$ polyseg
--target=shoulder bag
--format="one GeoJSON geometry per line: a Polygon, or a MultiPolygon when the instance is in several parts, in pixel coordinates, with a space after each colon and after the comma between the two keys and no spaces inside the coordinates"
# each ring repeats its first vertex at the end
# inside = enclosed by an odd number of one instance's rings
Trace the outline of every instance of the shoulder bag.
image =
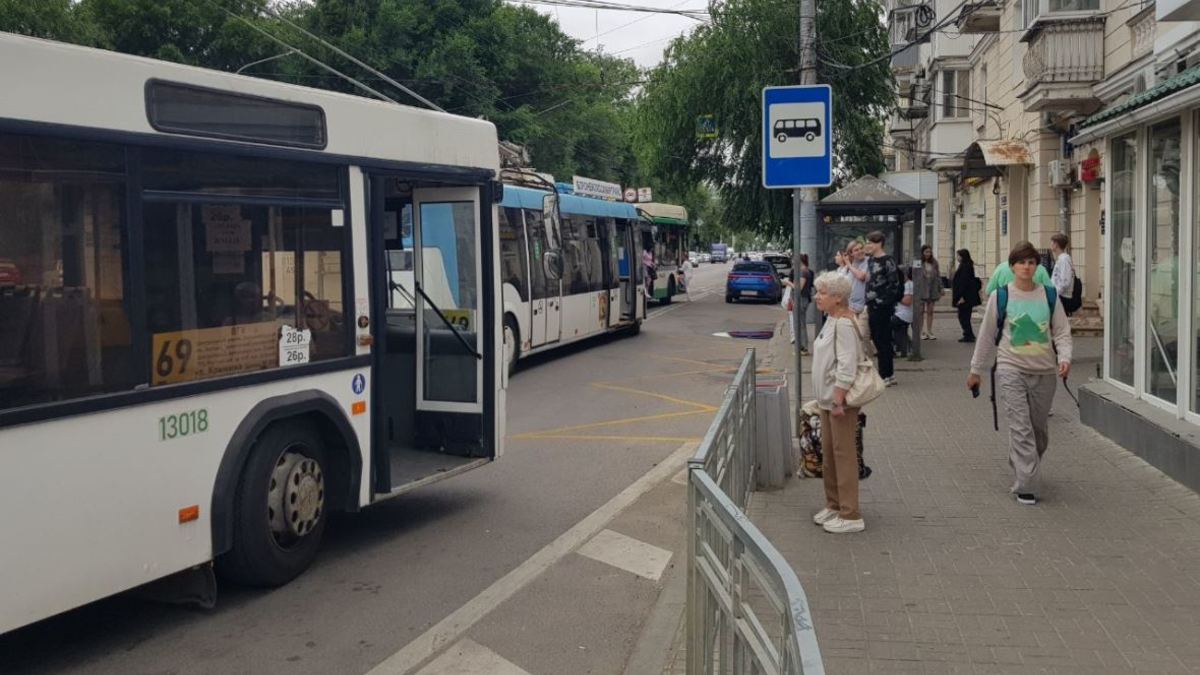
{"type": "MultiPolygon", "coordinates": [[[[858,338],[860,346],[855,378],[845,398],[845,407],[860,408],[870,403],[880,396],[887,387],[879,374],[868,348],[857,321],[851,320],[858,338]]],[[[836,355],[837,327],[835,324],[833,347],[836,355]]]]}

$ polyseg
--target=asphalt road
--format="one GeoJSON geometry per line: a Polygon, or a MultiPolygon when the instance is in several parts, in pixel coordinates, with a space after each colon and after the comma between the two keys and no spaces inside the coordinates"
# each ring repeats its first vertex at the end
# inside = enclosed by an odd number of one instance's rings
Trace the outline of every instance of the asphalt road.
{"type": "Polygon", "coordinates": [[[724,303],[723,286],[727,265],[703,265],[693,272],[692,301],[653,307],[640,336],[603,338],[528,360],[509,383],[507,450],[500,462],[331,522],[316,565],[290,585],[270,592],[223,587],[216,609],[208,611],[163,605],[125,596],[109,599],[0,637],[0,672],[179,673],[364,673],[392,655],[629,486],[687,441],[699,441],[745,348],[763,343],[712,336],[718,331],[770,329],[782,313],[776,305],[724,303]]]}

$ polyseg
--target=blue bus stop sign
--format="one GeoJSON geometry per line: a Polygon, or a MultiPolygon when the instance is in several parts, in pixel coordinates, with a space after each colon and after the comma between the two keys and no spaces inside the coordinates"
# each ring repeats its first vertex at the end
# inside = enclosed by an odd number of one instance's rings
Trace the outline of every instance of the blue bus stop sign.
{"type": "Polygon", "coordinates": [[[762,99],[763,111],[762,148],[763,184],[766,188],[826,187],[832,183],[832,93],[829,85],[800,85],[794,86],[764,87],[762,99]]]}

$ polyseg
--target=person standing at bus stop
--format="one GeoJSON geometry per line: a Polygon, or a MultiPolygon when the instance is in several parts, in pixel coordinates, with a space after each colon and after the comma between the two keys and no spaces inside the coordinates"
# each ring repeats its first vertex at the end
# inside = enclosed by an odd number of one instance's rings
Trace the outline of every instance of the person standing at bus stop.
{"type": "Polygon", "coordinates": [[[894,375],[894,350],[891,321],[903,289],[899,270],[894,260],[885,250],[885,234],[881,231],[874,231],[867,236],[866,251],[869,263],[869,277],[866,296],[871,337],[876,349],[880,375],[888,386],[894,386],[896,382],[894,375]]]}
{"type": "Polygon", "coordinates": [[[814,299],[819,310],[829,317],[813,343],[812,374],[814,393],[819,411],[821,444],[823,455],[822,474],[827,504],[813,516],[813,522],[832,533],[862,532],[866,528],[859,509],[859,464],[857,449],[859,408],[845,406],[846,397],[854,382],[863,348],[857,324],[857,315],[848,305],[853,283],[844,275],[834,272],[826,272],[816,277],[814,299]]]}

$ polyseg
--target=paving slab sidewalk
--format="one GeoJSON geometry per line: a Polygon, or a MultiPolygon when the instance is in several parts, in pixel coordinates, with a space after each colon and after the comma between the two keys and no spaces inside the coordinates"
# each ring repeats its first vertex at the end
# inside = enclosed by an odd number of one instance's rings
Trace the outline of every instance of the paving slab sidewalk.
{"type": "MultiPolygon", "coordinates": [[[[862,509],[868,530],[854,535],[828,535],[811,523],[810,516],[824,504],[820,479],[791,479],[784,490],[754,493],[749,516],[792,564],[807,592],[828,673],[1200,673],[1200,496],[1081,424],[1074,402],[1058,387],[1038,506],[1019,506],[1008,492],[1007,430],[993,431],[988,393],[972,400],[963,383],[972,345],[956,343],[957,321],[939,314],[934,323],[939,340],[923,342],[924,362],[897,361],[898,385],[869,407],[865,455],[875,474],[862,484],[862,509]]],[[[1073,386],[1094,375],[1100,348],[1099,338],[1077,338],[1073,386]]],[[[777,364],[790,363],[790,344],[776,339],[770,346],[777,364]]]]}

